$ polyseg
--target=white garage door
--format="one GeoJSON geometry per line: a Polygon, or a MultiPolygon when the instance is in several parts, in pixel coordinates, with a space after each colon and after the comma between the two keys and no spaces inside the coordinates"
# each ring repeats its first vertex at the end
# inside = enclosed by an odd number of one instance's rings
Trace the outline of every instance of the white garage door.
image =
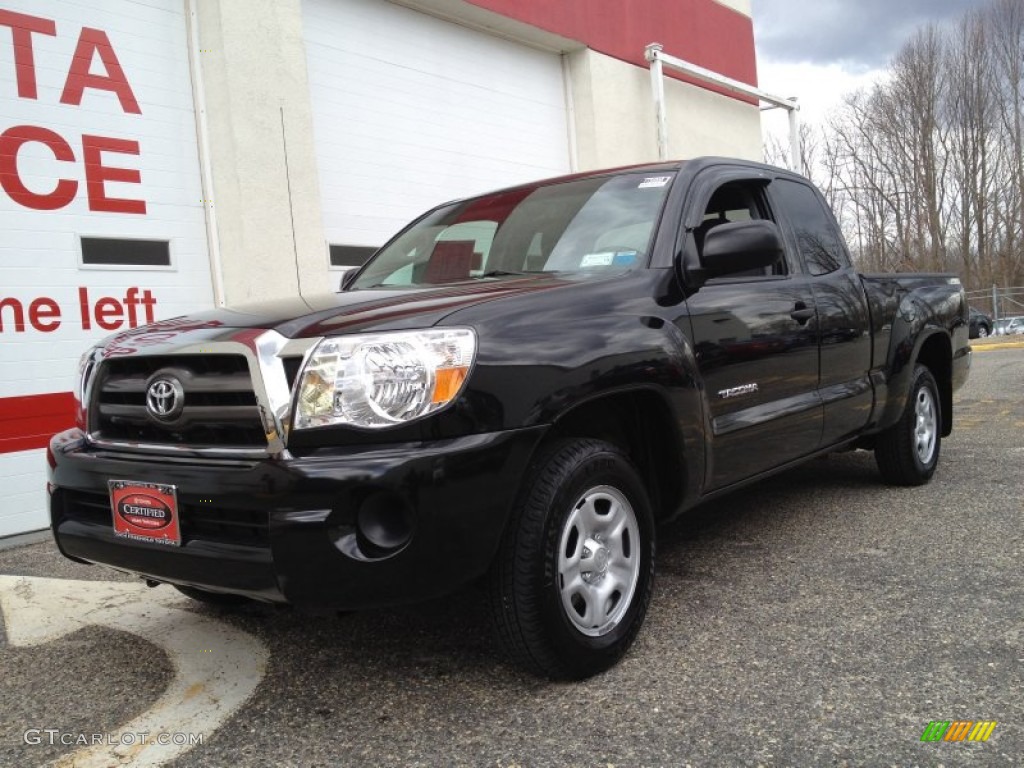
{"type": "Polygon", "coordinates": [[[196,140],[183,0],[106,0],[100,4],[59,0],[0,0],[0,427],[0,536],[47,527],[44,447],[52,433],[73,426],[72,391],[78,357],[93,342],[116,331],[213,305],[196,140]]]}
{"type": "Polygon", "coordinates": [[[381,0],[303,0],[303,15],[314,121],[314,134],[326,234],[331,244],[379,246],[412,218],[440,202],[508,185],[568,172],[570,163],[564,87],[560,56],[478,32],[381,0]]]}

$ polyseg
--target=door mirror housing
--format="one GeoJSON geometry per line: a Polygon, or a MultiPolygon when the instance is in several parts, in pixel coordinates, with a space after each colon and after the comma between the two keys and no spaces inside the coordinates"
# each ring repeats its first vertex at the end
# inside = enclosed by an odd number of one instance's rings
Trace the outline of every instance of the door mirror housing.
{"type": "Polygon", "coordinates": [[[782,241],[777,225],[773,222],[765,220],[750,220],[723,224],[713,228],[706,235],[701,263],[710,278],[770,266],[781,258],[783,251],[782,241]]]}
{"type": "Polygon", "coordinates": [[[749,220],[718,225],[709,230],[705,236],[700,268],[687,270],[688,281],[696,288],[712,278],[763,268],[774,264],[783,256],[783,243],[778,227],[775,223],[767,220],[749,220]]]}

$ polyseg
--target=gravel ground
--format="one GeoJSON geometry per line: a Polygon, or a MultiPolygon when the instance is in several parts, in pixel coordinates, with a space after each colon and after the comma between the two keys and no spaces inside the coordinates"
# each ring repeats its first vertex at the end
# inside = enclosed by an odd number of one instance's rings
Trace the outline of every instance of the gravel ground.
{"type": "MultiPolygon", "coordinates": [[[[981,766],[1020,765],[1024,747],[1024,578],[1020,565],[1024,536],[1024,350],[1001,348],[977,353],[969,384],[957,395],[956,430],[943,444],[941,466],[931,485],[916,490],[882,487],[871,454],[855,452],[825,458],[715,502],[660,534],[657,586],[648,621],[635,648],[617,668],[582,684],[554,684],[521,674],[494,655],[479,594],[471,590],[445,601],[405,609],[316,618],[258,605],[222,619],[259,636],[271,650],[270,667],[254,698],[196,749],[178,758],[173,766],[460,765],[487,766],[981,766]],[[921,743],[920,736],[930,720],[998,720],[993,736],[986,743],[921,743]]],[[[173,669],[155,648],[143,667],[122,648],[135,638],[97,626],[36,648],[10,647],[0,632],[0,766],[46,764],[58,750],[21,742],[25,727],[56,727],[87,732],[107,730],[146,709],[159,696],[173,669]]],[[[120,579],[116,574],[67,562],[48,541],[0,551],[0,573],[83,579],[120,579]]]]}

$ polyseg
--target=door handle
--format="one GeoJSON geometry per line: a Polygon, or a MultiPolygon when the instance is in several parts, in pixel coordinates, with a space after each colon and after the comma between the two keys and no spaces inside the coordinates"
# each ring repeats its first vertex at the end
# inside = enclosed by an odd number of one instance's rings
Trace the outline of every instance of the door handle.
{"type": "Polygon", "coordinates": [[[815,311],[814,307],[808,308],[804,302],[797,302],[794,308],[790,313],[791,318],[795,320],[801,325],[805,324],[815,315],[815,311]]]}

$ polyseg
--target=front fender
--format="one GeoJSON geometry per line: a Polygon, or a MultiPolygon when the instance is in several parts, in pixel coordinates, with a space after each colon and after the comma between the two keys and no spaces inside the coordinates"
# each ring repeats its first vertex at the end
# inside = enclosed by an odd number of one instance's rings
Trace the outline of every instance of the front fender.
{"type": "Polygon", "coordinates": [[[596,368],[586,386],[543,400],[541,413],[557,427],[573,421],[604,418],[607,413],[618,412],[625,406],[635,411],[641,431],[650,451],[665,456],[681,489],[679,510],[690,508],[703,493],[707,443],[710,428],[694,350],[675,323],[647,318],[650,345],[641,369],[635,369],[632,376],[623,379],[617,366],[607,366],[600,374],[596,368]]]}
{"type": "MultiPolygon", "coordinates": [[[[613,280],[584,281],[556,292],[520,296],[514,301],[501,301],[457,312],[445,322],[475,327],[479,341],[478,357],[467,395],[472,400],[477,420],[492,420],[498,429],[519,429],[561,423],[575,413],[600,415],[601,402],[621,403],[632,398],[648,401],[656,398],[664,407],[662,421],[678,438],[680,461],[685,460],[687,477],[703,478],[705,427],[700,379],[692,346],[677,323],[683,314],[678,301],[656,299],[666,294],[665,282],[674,281],[672,270],[638,270],[613,280]]],[[[698,482],[686,483],[685,497],[700,490],[698,482]]],[[[672,450],[669,446],[651,445],[659,451],[672,450]]]]}

